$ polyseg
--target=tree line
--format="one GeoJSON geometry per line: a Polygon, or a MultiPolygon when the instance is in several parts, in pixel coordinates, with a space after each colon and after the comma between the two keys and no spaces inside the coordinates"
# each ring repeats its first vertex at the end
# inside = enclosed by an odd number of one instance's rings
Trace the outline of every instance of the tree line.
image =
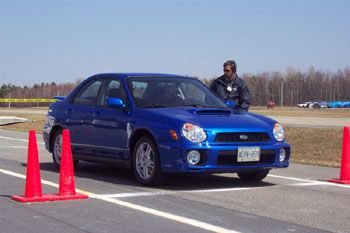
{"type": "MultiPolygon", "coordinates": [[[[299,103],[309,101],[313,102],[318,101],[350,101],[350,67],[336,72],[327,72],[310,68],[307,72],[303,72],[293,69],[289,69],[285,72],[267,72],[255,74],[244,74],[240,77],[244,79],[249,88],[251,96],[251,104],[257,106],[265,106],[269,101],[273,101],[279,106],[295,106],[299,103]]],[[[212,80],[205,79],[204,82],[209,87],[212,80]]]]}
{"type": "MultiPolygon", "coordinates": [[[[65,96],[69,94],[82,80],[76,80],[75,82],[71,83],[56,84],[55,82],[47,83],[36,84],[30,87],[26,86],[22,87],[10,84],[3,84],[0,88],[0,98],[11,99],[49,99],[55,96],[65,96]]],[[[51,103],[11,103],[10,106],[13,107],[24,107],[43,106],[47,106],[51,103]]],[[[0,107],[9,106],[9,103],[0,103],[0,107]]]]}
{"type": "MultiPolygon", "coordinates": [[[[248,86],[251,94],[251,104],[257,106],[265,106],[270,100],[281,106],[294,106],[299,103],[307,101],[350,101],[350,68],[347,68],[333,72],[318,70],[311,68],[307,72],[303,72],[293,69],[289,69],[285,72],[268,72],[253,74],[242,74],[241,78],[243,78],[248,86]]],[[[0,89],[0,98],[26,98],[30,99],[37,98],[52,98],[52,96],[64,96],[71,92],[82,80],[77,80],[72,83],[55,84],[56,82],[36,84],[30,87],[26,86],[22,87],[9,84],[2,85],[0,89]]],[[[12,103],[11,106],[21,107],[24,106],[47,106],[49,103],[12,103]]],[[[210,79],[204,79],[198,78],[209,87],[214,78],[210,79]]],[[[0,102],[0,106],[7,106],[8,104],[0,102]]]]}

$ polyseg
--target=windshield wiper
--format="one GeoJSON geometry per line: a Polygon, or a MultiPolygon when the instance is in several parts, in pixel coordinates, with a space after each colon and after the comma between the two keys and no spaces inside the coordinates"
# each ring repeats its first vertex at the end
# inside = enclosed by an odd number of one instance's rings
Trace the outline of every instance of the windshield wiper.
{"type": "Polygon", "coordinates": [[[206,108],[210,106],[207,106],[199,104],[171,104],[167,105],[161,104],[151,104],[142,106],[144,108],[161,108],[182,107],[189,107],[202,108],[206,108]]]}
{"type": "Polygon", "coordinates": [[[190,107],[205,108],[209,107],[204,105],[198,104],[182,104],[177,106],[183,106],[188,107],[186,106],[190,107]]]}
{"type": "Polygon", "coordinates": [[[146,108],[163,108],[170,107],[168,105],[160,104],[151,104],[147,105],[144,105],[141,107],[146,108]]]}

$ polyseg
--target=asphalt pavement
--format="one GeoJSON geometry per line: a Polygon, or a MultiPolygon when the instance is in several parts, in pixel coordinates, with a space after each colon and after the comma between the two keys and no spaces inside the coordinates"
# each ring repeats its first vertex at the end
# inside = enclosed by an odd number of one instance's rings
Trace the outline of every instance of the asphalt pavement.
{"type": "MultiPolygon", "coordinates": [[[[329,183],[324,180],[339,177],[339,169],[293,164],[287,169],[273,170],[263,182],[243,182],[235,174],[193,175],[183,175],[171,176],[164,185],[156,188],[145,187],[139,184],[129,170],[106,165],[89,163],[80,163],[75,173],[75,180],[77,188],[91,196],[86,200],[22,204],[14,201],[10,197],[14,195],[22,195],[24,191],[27,153],[27,133],[0,130],[0,232],[156,232],[322,232],[350,232],[350,186],[329,183]]],[[[41,175],[44,193],[57,193],[59,171],[53,166],[50,155],[44,148],[42,137],[38,135],[41,175]]]]}

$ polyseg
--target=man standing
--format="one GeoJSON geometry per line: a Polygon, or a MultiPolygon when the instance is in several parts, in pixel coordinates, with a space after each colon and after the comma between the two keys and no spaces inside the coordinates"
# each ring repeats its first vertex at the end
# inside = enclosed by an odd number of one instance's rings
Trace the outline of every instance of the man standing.
{"type": "Polygon", "coordinates": [[[248,87],[242,79],[237,76],[236,71],[237,67],[235,61],[231,60],[227,60],[223,65],[224,75],[221,76],[213,81],[210,88],[213,91],[221,98],[224,100],[232,100],[236,102],[235,109],[243,110],[248,111],[250,104],[250,95],[248,87]]]}

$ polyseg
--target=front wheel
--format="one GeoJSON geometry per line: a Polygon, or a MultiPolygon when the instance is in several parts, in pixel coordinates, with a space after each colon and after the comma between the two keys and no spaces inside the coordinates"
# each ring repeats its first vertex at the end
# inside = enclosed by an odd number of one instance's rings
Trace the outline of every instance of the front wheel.
{"type": "Polygon", "coordinates": [[[240,178],[241,179],[245,181],[261,181],[269,174],[269,170],[256,170],[258,171],[248,172],[238,172],[237,174],[240,178]]]}
{"type": "MultiPolygon", "coordinates": [[[[56,168],[60,169],[61,156],[62,150],[62,144],[63,140],[62,135],[62,130],[60,129],[61,130],[57,130],[54,136],[52,143],[53,143],[52,148],[52,156],[54,164],[56,168]]],[[[79,161],[73,159],[73,164],[74,170],[77,166],[79,161]]]]}
{"type": "Polygon", "coordinates": [[[141,184],[152,186],[157,185],[161,183],[164,179],[164,175],[161,169],[160,162],[159,153],[155,144],[151,138],[146,136],[142,136],[137,142],[133,151],[133,169],[136,177],[141,184]]]}

